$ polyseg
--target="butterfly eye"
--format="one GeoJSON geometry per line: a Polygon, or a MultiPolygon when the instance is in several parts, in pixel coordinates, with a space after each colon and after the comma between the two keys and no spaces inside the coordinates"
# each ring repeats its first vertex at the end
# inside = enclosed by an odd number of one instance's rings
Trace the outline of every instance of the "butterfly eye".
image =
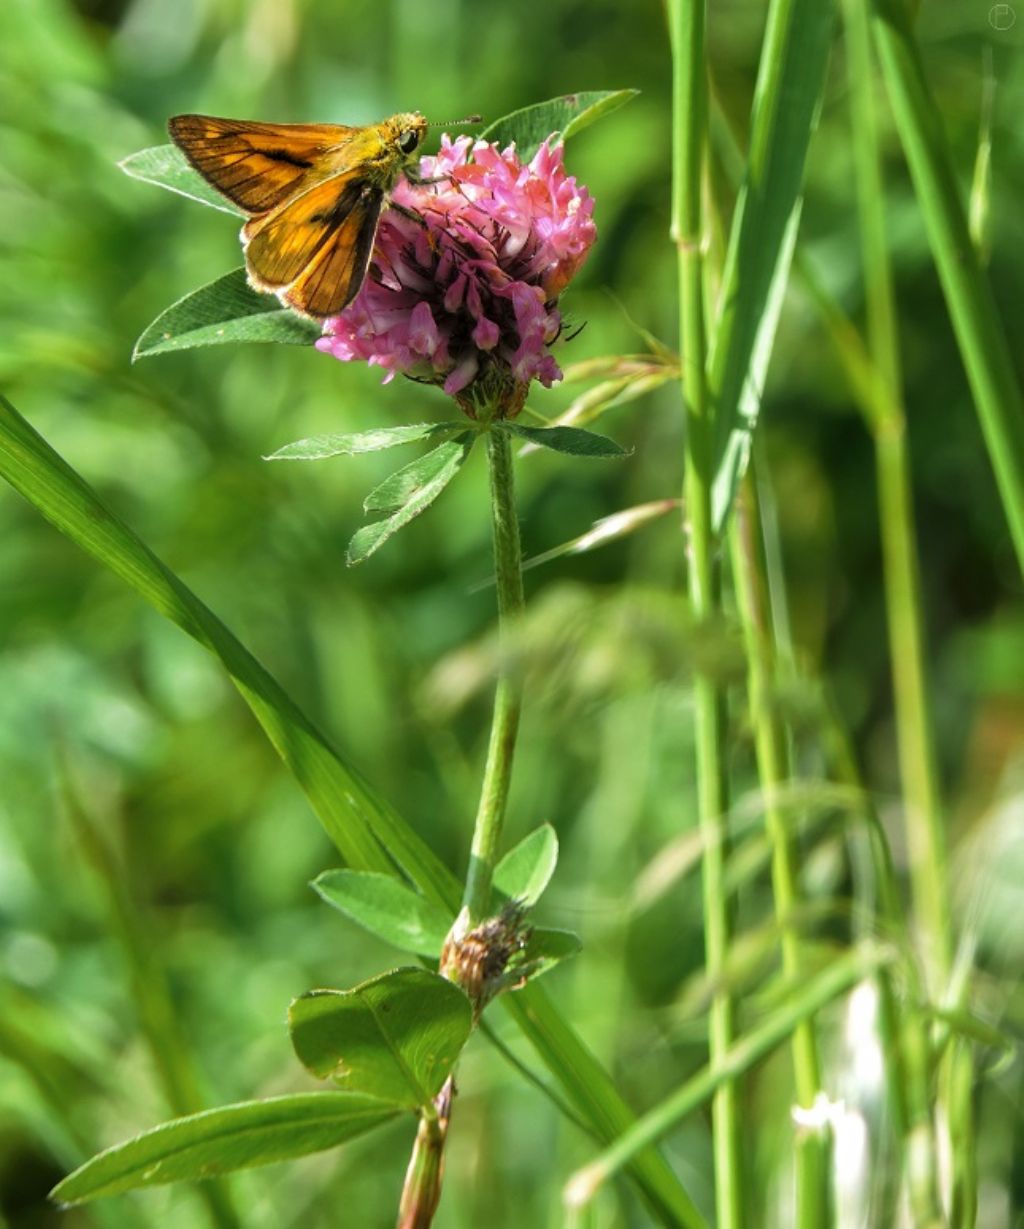
{"type": "Polygon", "coordinates": [[[405,130],[399,134],[398,143],[400,149],[402,153],[407,155],[412,153],[416,148],[420,141],[420,134],[413,130],[405,130]]]}

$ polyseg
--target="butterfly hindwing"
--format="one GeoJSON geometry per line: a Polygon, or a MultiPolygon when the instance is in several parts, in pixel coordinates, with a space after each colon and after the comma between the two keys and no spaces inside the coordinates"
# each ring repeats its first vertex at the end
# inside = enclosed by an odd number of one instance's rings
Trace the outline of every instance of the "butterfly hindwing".
{"type": "Polygon", "coordinates": [[[311,316],[326,317],[341,311],[357,294],[363,282],[371,255],[383,200],[383,191],[364,186],[361,200],[354,207],[345,223],[337,227],[311,263],[282,296],[290,305],[311,316]]]}
{"type": "Polygon", "coordinates": [[[189,114],[173,117],[169,122],[170,135],[196,170],[227,198],[250,214],[259,214],[275,208],[300,189],[308,174],[328,150],[337,148],[359,130],[341,125],[268,124],[189,114]]]}
{"type": "Polygon", "coordinates": [[[367,182],[357,170],[331,177],[289,200],[271,213],[251,220],[243,230],[250,279],[259,290],[287,291],[283,296],[287,302],[313,316],[327,316],[341,310],[354,296],[365,275],[384,198],[383,190],[367,182]]]}

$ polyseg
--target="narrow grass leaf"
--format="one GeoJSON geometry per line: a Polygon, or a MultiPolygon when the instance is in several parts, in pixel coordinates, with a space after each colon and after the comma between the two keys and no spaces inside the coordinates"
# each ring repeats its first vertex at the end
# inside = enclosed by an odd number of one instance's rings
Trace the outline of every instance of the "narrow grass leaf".
{"type": "Polygon", "coordinates": [[[121,170],[131,177],[166,189],[208,206],[237,217],[245,216],[239,209],[209,185],[188,162],[181,151],[172,143],[145,149],[128,156],[118,164],[121,170]]]}
{"type": "Polygon", "coordinates": [[[374,978],[348,991],[315,990],[294,1000],[289,1010],[289,1026],[294,1049],[301,1062],[320,1079],[330,1078],[349,1092],[365,1093],[412,1109],[430,1104],[450,1073],[472,1030],[472,1010],[468,997],[457,986],[440,975],[421,968],[401,968],[374,978]]]}
{"type": "Polygon", "coordinates": [[[892,109],[911,175],[991,462],[1020,568],[1024,572],[1024,398],[1007,338],[990,285],[973,246],[952,153],[944,130],[942,116],[930,89],[906,4],[899,0],[873,0],[873,28],[892,109]]]}
{"type": "Polygon", "coordinates": [[[720,529],[728,515],[739,479],[745,470],[798,228],[805,159],[821,102],[834,19],[833,3],[816,0],[784,0],[775,0],[769,16],[753,110],[750,158],[733,219],[720,294],[720,308],[709,360],[708,384],[715,420],[714,524],[720,529]]]}
{"type": "Polygon", "coordinates": [[[616,540],[628,536],[644,525],[682,507],[679,499],[664,499],[643,504],[614,513],[597,521],[584,533],[562,544],[527,559],[523,565],[525,571],[563,556],[586,553],[616,540]]]}
{"type": "Polygon", "coordinates": [[[403,951],[432,958],[438,957],[453,919],[449,913],[393,876],[347,869],[335,869],[320,874],[312,885],[321,898],[361,927],[403,951]]]}
{"type": "Polygon", "coordinates": [[[893,959],[894,953],[883,947],[863,944],[802,985],[794,987],[785,1002],[761,1024],[736,1040],[714,1068],[706,1066],[646,1114],[594,1162],[573,1175],[566,1187],[565,1200],[571,1206],[580,1206],[589,1201],[604,1182],[621,1168],[637,1149],[659,1138],[684,1117],[709,1101],[721,1084],[741,1076],[787,1039],[802,1021],[809,1018],[893,959]]]}
{"type": "Polygon", "coordinates": [[[270,461],[283,460],[316,460],[381,451],[410,442],[448,435],[464,430],[464,424],[452,422],[405,425],[353,433],[327,434],[302,439],[284,446],[265,458],[270,461]]]}
{"type": "Polygon", "coordinates": [[[494,424],[496,428],[545,448],[568,455],[593,458],[620,458],[628,456],[629,452],[607,437],[575,427],[560,426],[548,427],[530,427],[517,422],[501,421],[494,424]]]}
{"type": "Polygon", "coordinates": [[[453,897],[452,876],[428,847],[329,746],[324,737],[232,633],[131,530],[110,511],[83,479],[54,452],[4,398],[0,398],[0,474],[62,532],[131,585],[143,598],[217,656],[296,779],[309,796],[324,827],[347,861],[362,869],[393,871],[393,857],[420,885],[441,899],[453,897]]]}
{"type": "Polygon", "coordinates": [[[558,97],[511,112],[488,125],[479,135],[478,139],[496,143],[501,149],[514,141],[522,161],[527,161],[532,158],[543,141],[553,135],[563,141],[581,131],[597,120],[624,105],[640,93],[635,88],[613,91],[587,91],[558,97]]]}
{"type": "Polygon", "coordinates": [[[522,840],[500,860],[494,871],[493,886],[507,898],[520,901],[529,907],[535,904],[547,886],[554,872],[558,857],[558,841],[556,832],[550,824],[544,824],[522,840]]]}
{"type": "MultiPolygon", "coordinates": [[[[433,475],[421,485],[412,490],[405,503],[390,517],[363,527],[352,538],[349,545],[347,559],[350,566],[363,562],[373,554],[396,533],[431,505],[455,476],[467,458],[475,440],[475,434],[465,433],[452,443],[456,447],[440,446],[447,449],[433,475]]],[[[430,457],[442,450],[438,448],[430,457]]]]}
{"type": "Polygon", "coordinates": [[[213,345],[250,342],[273,342],[297,345],[311,345],[322,333],[317,323],[284,308],[275,296],[258,292],[248,285],[244,268],[239,268],[189,293],[162,312],[146,329],[137,341],[132,356],[133,360],[157,354],[213,345]]]}
{"type": "Polygon", "coordinates": [[[277,1097],[231,1105],[170,1121],[93,1157],[58,1184],[49,1197],[64,1206],[147,1186],[206,1179],[236,1170],[288,1160],[338,1146],[395,1118],[401,1111],[396,1105],[360,1094],[325,1092],[277,1097]]]}
{"type": "MultiPolygon", "coordinates": [[[[461,897],[461,885],[420,836],[343,760],[276,681],[189,588],[104,504],[89,486],[0,395],[0,475],[61,532],[120,577],[147,602],[219,658],[230,678],[307,796],[324,829],[343,857],[357,869],[393,873],[396,862],[427,897],[454,912],[461,897]]],[[[530,987],[501,1001],[580,1114],[602,1140],[612,1141],[636,1119],[603,1068],[540,987],[530,987]]],[[[630,1168],[651,1213],[664,1225],[706,1229],[706,1223],[664,1158],[653,1148],[637,1154],[630,1168]]]]}

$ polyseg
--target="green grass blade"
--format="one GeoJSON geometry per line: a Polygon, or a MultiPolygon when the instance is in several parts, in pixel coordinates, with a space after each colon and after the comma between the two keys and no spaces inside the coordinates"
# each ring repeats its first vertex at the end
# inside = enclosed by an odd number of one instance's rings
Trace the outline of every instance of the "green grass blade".
{"type": "Polygon", "coordinates": [[[581,1204],[589,1200],[600,1186],[619,1170],[636,1148],[661,1137],[686,1115],[707,1102],[722,1084],[745,1073],[791,1035],[798,1025],[893,959],[893,953],[884,948],[864,944],[836,961],[805,984],[793,988],[782,1005],[757,1027],[738,1039],[716,1067],[706,1066],[674,1093],[641,1118],[632,1129],[595,1161],[574,1175],[566,1189],[566,1200],[571,1204],[581,1204]]]}
{"type": "Polygon", "coordinates": [[[749,161],[732,226],[720,294],[720,310],[709,359],[709,389],[715,421],[714,525],[720,530],[746,466],[799,221],[805,159],[820,104],[834,20],[832,3],[820,0],[774,0],[769,16],[754,104],[749,161]]]}
{"type": "Polygon", "coordinates": [[[967,217],[941,117],[928,84],[905,4],[900,0],[875,0],[873,30],[893,111],[972,393],[1020,567],[1024,572],[1024,400],[989,282],[981,267],[969,231],[967,217]]]}
{"type": "Polygon", "coordinates": [[[327,832],[348,862],[362,869],[393,871],[394,867],[378,840],[378,835],[397,862],[440,897],[451,888],[449,874],[429,848],[376,797],[353,769],[344,764],[318,731],[283,690],[222,623],[103,503],[79,475],[58,456],[5,399],[0,398],[0,474],[65,534],[130,584],[145,600],[218,656],[270,739],[307,794],[327,832]]]}
{"type": "MultiPolygon", "coordinates": [[[[461,884],[408,825],[331,749],[323,736],[268,673],[222,623],[103,503],[86,483],[0,395],[0,474],[64,534],[116,573],[154,607],[220,658],[240,693],[309,798],[314,811],[340,852],[355,869],[393,873],[397,861],[424,895],[455,913],[461,898],[461,884]]],[[[629,1127],[635,1118],[606,1073],[541,988],[530,986],[502,1000],[576,1109],[603,1141],[610,1142],[629,1127]]],[[[630,1168],[649,1207],[665,1225],[704,1229],[704,1222],[665,1160],[653,1148],[637,1155],[630,1168]]]]}

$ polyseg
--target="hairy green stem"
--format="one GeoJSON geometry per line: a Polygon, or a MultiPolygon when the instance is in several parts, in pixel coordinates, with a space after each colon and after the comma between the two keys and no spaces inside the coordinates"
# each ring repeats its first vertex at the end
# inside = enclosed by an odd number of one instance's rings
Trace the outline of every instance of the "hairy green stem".
{"type": "MultiPolygon", "coordinates": [[[[511,634],[524,605],[520,539],[515,497],[511,438],[507,433],[493,428],[486,430],[489,469],[499,633],[499,665],[488,750],[475,822],[461,912],[451,934],[464,933],[488,917],[492,884],[507,801],[521,706],[521,683],[510,658],[511,634]]],[[[397,1229],[430,1229],[440,1199],[446,1135],[455,1083],[450,1078],[438,1098],[438,1114],[422,1113],[402,1193],[397,1229]]],[[[452,977],[445,967],[445,957],[442,953],[441,971],[452,977]]]]}
{"type": "MultiPolygon", "coordinates": [[[[775,666],[773,617],[768,597],[757,494],[751,470],[741,484],[730,532],[731,561],[738,609],[746,647],[749,701],[759,778],[764,797],[765,828],[772,849],[772,879],[774,906],[781,936],[782,968],[787,979],[796,986],[808,973],[801,941],[794,924],[802,905],[795,850],[786,816],[777,798],[789,779],[785,733],[774,704],[775,666]]],[[[807,1132],[798,1138],[796,1149],[796,1226],[813,1229],[827,1223],[829,1139],[822,1132],[807,1132]]],[[[810,1110],[821,1092],[820,1064],[813,1018],[802,1019],[791,1036],[796,1096],[799,1106],[810,1110]]]]}
{"type": "MultiPolygon", "coordinates": [[[[702,184],[707,121],[707,87],[704,60],[705,0],[670,0],[668,8],[673,61],[673,178],[672,235],[677,246],[680,323],[681,383],[686,410],[687,439],[684,492],[690,538],[688,585],[694,616],[701,622],[713,620],[720,609],[711,500],[713,453],[713,426],[707,389],[703,251],[702,184]]],[[[735,1034],[735,1006],[732,996],[721,988],[731,926],[724,876],[727,847],[725,826],[726,794],[723,748],[724,705],[720,685],[710,674],[699,670],[694,681],[696,764],[699,819],[704,836],[703,889],[707,976],[717,988],[710,1007],[710,1059],[713,1067],[729,1049],[735,1034]]],[[[712,1110],[717,1218],[720,1229],[739,1229],[744,1223],[738,1092],[736,1083],[727,1079],[715,1091],[712,1110]]]]}
{"type": "Polygon", "coordinates": [[[504,817],[521,708],[521,687],[517,672],[510,658],[513,627],[524,606],[520,539],[515,500],[512,446],[508,433],[491,429],[486,435],[490,477],[493,542],[499,622],[499,671],[485,771],[475,823],[463,902],[470,926],[484,919],[489,909],[492,880],[504,817]]]}

